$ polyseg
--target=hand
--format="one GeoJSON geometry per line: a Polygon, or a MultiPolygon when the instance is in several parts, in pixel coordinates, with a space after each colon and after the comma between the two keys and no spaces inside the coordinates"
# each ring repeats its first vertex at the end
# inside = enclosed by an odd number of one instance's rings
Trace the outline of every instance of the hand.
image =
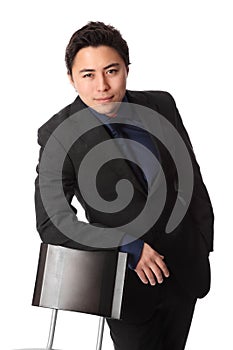
{"type": "Polygon", "coordinates": [[[144,284],[148,284],[148,282],[152,285],[156,285],[156,279],[158,283],[162,283],[163,281],[163,276],[168,277],[169,277],[169,272],[167,267],[163,260],[164,256],[160,255],[158,252],[153,249],[146,243],[144,243],[141,256],[135,269],[135,271],[141,280],[144,284]]]}

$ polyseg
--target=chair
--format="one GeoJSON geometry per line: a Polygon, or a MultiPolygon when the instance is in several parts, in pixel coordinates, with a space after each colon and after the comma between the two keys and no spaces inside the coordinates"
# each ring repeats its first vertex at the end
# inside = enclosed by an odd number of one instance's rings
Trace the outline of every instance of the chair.
{"type": "Polygon", "coordinates": [[[58,310],[66,310],[86,313],[100,316],[96,350],[100,350],[102,345],[105,317],[111,318],[120,319],[123,292],[127,261],[127,254],[113,250],[103,251],[84,251],[41,243],[40,252],[32,305],[52,309],[52,314],[49,335],[46,349],[33,349],[36,350],[52,350],[58,310]]]}

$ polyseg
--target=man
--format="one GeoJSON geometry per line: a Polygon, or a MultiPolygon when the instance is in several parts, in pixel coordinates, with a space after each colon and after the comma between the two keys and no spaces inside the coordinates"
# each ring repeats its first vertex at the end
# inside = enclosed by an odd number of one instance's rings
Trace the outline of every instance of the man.
{"type": "MultiPolygon", "coordinates": [[[[38,230],[43,241],[47,243],[82,249],[118,249],[129,253],[129,260],[124,292],[122,320],[108,320],[112,338],[116,350],[184,350],[197,298],[203,297],[208,293],[210,284],[210,271],[208,257],[213,241],[213,213],[211,203],[197,164],[190,141],[172,97],[167,92],[149,91],[139,92],[126,90],[126,83],[129,70],[129,54],[127,44],[119,32],[113,27],[100,22],[91,22],[73,34],[66,50],[66,64],[70,81],[79,95],[74,102],[55,115],[40,128],[38,134],[38,141],[41,147],[39,173],[41,180],[37,176],[35,199],[38,230]],[[96,186],[99,193],[110,205],[116,198],[116,184],[122,179],[128,179],[134,187],[133,200],[117,213],[110,211],[106,213],[99,207],[93,209],[86,198],[93,192],[87,189],[87,197],[80,185],[82,163],[89,152],[99,144],[110,140],[116,143],[110,151],[115,154],[115,148],[119,148],[123,155],[105,163],[96,176],[96,186]],[[58,182],[59,172],[56,168],[56,156],[65,149],[65,153],[62,171],[62,183],[64,195],[69,207],[58,205],[59,200],[53,202],[51,215],[42,195],[58,182]],[[185,155],[176,147],[183,142],[192,166],[192,174],[180,174],[190,180],[191,196],[187,199],[180,189],[179,167],[185,162],[185,155]],[[68,234],[69,221],[76,221],[69,210],[75,215],[77,210],[70,203],[75,195],[85,210],[89,224],[78,222],[77,231],[73,235],[68,234]],[[166,234],[166,228],[173,209],[177,202],[186,207],[183,217],[173,228],[171,234],[166,234]],[[149,216],[129,231],[123,232],[120,227],[127,227],[128,222],[140,215],[149,198],[153,198],[149,216]],[[82,130],[81,136],[67,147],[61,135],[68,139],[65,126],[60,133],[60,127],[71,120],[70,133],[82,130]],[[156,135],[144,125],[148,108],[154,116],[156,133],[161,126],[161,134],[156,135]],[[44,153],[54,165],[55,170],[49,172],[41,164],[44,153]],[[143,156],[146,147],[158,161],[147,162],[147,153],[143,156]],[[157,211],[164,198],[163,185],[166,184],[166,195],[161,212],[157,211]],[[51,138],[57,141],[55,149],[47,147],[51,138]],[[89,118],[94,127],[82,128],[89,118]],[[180,135],[183,141],[175,141],[176,132],[180,135]],[[140,143],[143,147],[137,149],[133,141],[140,143]],[[173,160],[172,149],[176,150],[177,158],[173,160]],[[130,152],[140,159],[133,161],[130,152]],[[154,183],[159,183],[151,196],[154,183]],[[110,243],[107,237],[116,237],[110,243]],[[163,170],[164,178],[161,174],[159,162],[163,170]],[[152,217],[153,224],[148,225],[152,217]],[[141,113],[142,107],[146,111],[141,113]],[[126,140],[132,141],[129,145],[126,140]]],[[[93,168],[86,168],[84,186],[92,175],[93,168]]],[[[57,199],[60,195],[55,191],[52,196],[57,199]]],[[[93,197],[97,203],[97,193],[93,197]]],[[[97,158],[104,156],[99,152],[97,158]]]]}

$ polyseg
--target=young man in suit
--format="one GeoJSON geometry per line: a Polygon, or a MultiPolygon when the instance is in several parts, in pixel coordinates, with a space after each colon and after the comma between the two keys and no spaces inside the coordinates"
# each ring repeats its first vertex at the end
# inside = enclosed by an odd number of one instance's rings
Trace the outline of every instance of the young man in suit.
{"type": "MultiPolygon", "coordinates": [[[[208,293],[210,285],[210,270],[208,257],[213,245],[213,213],[211,203],[205,186],[187,133],[184,127],[173,98],[169,93],[158,91],[126,91],[126,83],[129,70],[129,55],[127,43],[116,29],[101,22],[91,22],[73,34],[66,50],[66,63],[70,82],[78,93],[76,100],[54,116],[39,129],[38,139],[41,149],[38,171],[42,181],[37,176],[35,198],[37,221],[37,227],[43,242],[79,249],[119,249],[130,254],[124,292],[122,320],[108,320],[112,339],[116,350],[184,350],[197,298],[203,297],[208,293]],[[143,147],[127,149],[123,151],[124,156],[110,159],[95,176],[98,195],[102,196],[109,204],[116,199],[116,184],[122,179],[128,179],[134,187],[133,200],[117,213],[109,211],[105,213],[100,207],[92,208],[87,199],[80,185],[80,168],[85,157],[97,144],[109,141],[118,140],[111,150],[120,149],[127,145],[126,139],[140,143],[143,147]],[[150,207],[150,213],[139,226],[126,232],[119,230],[131,220],[140,215],[147,201],[152,185],[159,176],[159,165],[163,170],[166,187],[166,198],[164,199],[162,182],[157,187],[153,194],[155,199],[150,207]],[[192,173],[180,174],[184,177],[190,178],[191,194],[188,199],[181,193],[178,167],[186,161],[177,146],[183,143],[189,157],[192,173]],[[62,179],[62,194],[69,205],[58,204],[59,191],[53,190],[54,202],[50,212],[41,195],[55,185],[60,175],[62,179]],[[68,234],[68,226],[76,220],[76,210],[70,202],[75,195],[85,210],[89,224],[76,221],[75,232],[68,234]],[[154,120],[159,119],[159,123],[155,122],[155,132],[161,127],[163,138],[157,137],[143,124],[144,114],[137,119],[136,115],[144,113],[140,108],[145,108],[145,116],[149,110],[155,113],[154,120]],[[170,233],[166,235],[166,228],[173,209],[178,201],[185,208],[183,216],[170,233]],[[59,128],[72,119],[68,133],[78,129],[82,136],[70,143],[70,147],[64,146],[68,128],[59,128]],[[55,168],[50,172],[40,164],[44,153],[55,168]],[[64,156],[61,175],[56,167],[56,157],[63,152],[64,156]],[[145,148],[149,149],[159,162],[146,162],[147,154],[143,154],[145,148]],[[52,134],[57,143],[55,147],[47,147],[52,134]],[[127,152],[135,153],[138,158],[134,163],[127,152]],[[89,117],[93,127],[82,128],[89,117]],[[177,160],[170,156],[174,147],[178,155],[177,160]],[[158,215],[157,206],[164,200],[163,208],[158,215]],[[180,135],[182,142],[174,140],[176,132],[180,135]],[[79,117],[74,124],[73,116],[79,114],[79,117]],[[131,107],[124,110],[124,104],[131,107]],[[131,123],[126,122],[130,115],[131,123]],[[147,225],[152,220],[153,224],[147,225]],[[110,236],[115,238],[108,240],[110,236]],[[167,132],[170,127],[171,133],[167,132]]],[[[89,166],[84,173],[84,184],[92,175],[93,169],[89,166]]],[[[98,152],[98,158],[103,156],[98,152]]]]}

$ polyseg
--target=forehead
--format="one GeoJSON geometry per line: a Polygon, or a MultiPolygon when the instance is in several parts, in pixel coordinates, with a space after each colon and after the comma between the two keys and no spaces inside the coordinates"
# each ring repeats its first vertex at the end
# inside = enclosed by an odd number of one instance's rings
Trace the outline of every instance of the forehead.
{"type": "Polygon", "coordinates": [[[73,66],[81,69],[85,68],[98,69],[102,68],[112,63],[115,63],[124,64],[124,62],[122,58],[119,54],[114,48],[107,46],[99,46],[97,47],[89,46],[80,50],[79,50],[75,57],[73,64],[73,66]]]}

